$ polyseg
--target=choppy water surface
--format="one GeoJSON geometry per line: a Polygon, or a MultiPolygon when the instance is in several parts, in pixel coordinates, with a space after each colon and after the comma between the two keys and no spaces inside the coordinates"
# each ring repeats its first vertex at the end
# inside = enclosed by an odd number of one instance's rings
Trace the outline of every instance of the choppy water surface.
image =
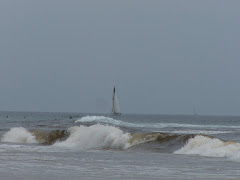
{"type": "Polygon", "coordinates": [[[240,117],[204,116],[162,115],[131,115],[113,116],[105,114],[41,113],[13,112],[0,112],[0,169],[1,179],[11,180],[18,179],[123,179],[236,179],[240,179],[240,172],[239,168],[240,162],[240,117]]]}

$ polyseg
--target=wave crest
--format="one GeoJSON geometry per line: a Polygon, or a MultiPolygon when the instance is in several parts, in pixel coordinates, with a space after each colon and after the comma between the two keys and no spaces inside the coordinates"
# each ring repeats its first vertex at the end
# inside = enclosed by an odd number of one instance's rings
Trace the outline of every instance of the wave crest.
{"type": "Polygon", "coordinates": [[[37,140],[36,142],[35,136],[26,129],[22,127],[14,127],[16,128],[12,128],[7,132],[5,133],[1,139],[1,142],[5,142],[22,143],[37,143],[37,140]]]}
{"type": "Polygon", "coordinates": [[[70,147],[80,149],[109,149],[107,148],[114,149],[126,149],[131,146],[130,145],[129,143],[130,135],[129,133],[123,133],[123,131],[118,128],[111,126],[97,124],[88,127],[84,126],[76,126],[72,127],[67,131],[71,132],[69,136],[65,141],[57,142],[52,146],[66,147],[70,147]]]}
{"type": "Polygon", "coordinates": [[[33,134],[34,134],[35,137],[38,142],[42,144],[49,145],[53,144],[57,141],[61,141],[66,139],[67,137],[68,139],[69,134],[70,133],[65,130],[56,130],[50,131],[34,130],[28,130],[33,134]]]}
{"type": "Polygon", "coordinates": [[[200,135],[198,135],[193,138],[189,139],[185,146],[184,146],[180,149],[174,152],[176,154],[192,154],[204,156],[213,157],[226,157],[232,160],[240,161],[240,143],[229,141],[225,142],[219,139],[215,138],[208,137],[200,135]]]}
{"type": "Polygon", "coordinates": [[[101,116],[86,116],[84,117],[83,117],[75,121],[75,123],[79,123],[80,122],[85,123],[89,123],[93,122],[98,123],[102,123],[118,126],[128,126],[133,127],[134,125],[134,124],[121,121],[122,120],[117,120],[109,117],[101,116]]]}

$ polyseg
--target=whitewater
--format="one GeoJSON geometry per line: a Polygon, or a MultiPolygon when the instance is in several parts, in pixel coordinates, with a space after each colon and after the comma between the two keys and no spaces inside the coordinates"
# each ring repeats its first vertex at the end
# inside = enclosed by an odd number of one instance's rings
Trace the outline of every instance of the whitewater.
{"type": "Polygon", "coordinates": [[[164,115],[131,115],[113,116],[105,114],[51,113],[4,112],[0,112],[0,172],[2,179],[101,179],[194,179],[236,179],[240,178],[239,166],[240,160],[240,117],[226,116],[204,116],[164,115]]]}

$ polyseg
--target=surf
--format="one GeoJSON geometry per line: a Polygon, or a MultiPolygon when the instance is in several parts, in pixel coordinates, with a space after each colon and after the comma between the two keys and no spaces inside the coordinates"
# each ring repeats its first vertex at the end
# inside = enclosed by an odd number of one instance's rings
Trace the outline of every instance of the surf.
{"type": "Polygon", "coordinates": [[[22,127],[14,127],[16,128],[12,128],[7,132],[5,133],[1,139],[1,142],[5,142],[18,143],[37,143],[36,137],[26,129],[22,127]]]}
{"type": "Polygon", "coordinates": [[[134,133],[124,132],[118,127],[108,125],[94,124],[95,125],[87,126],[83,125],[71,127],[65,130],[52,130],[48,131],[38,130],[29,130],[23,127],[18,127],[12,128],[1,137],[1,143],[40,144],[64,149],[87,150],[118,150],[123,151],[127,150],[132,151],[146,151],[163,152],[187,155],[194,155],[210,157],[217,157],[226,158],[233,161],[240,161],[240,143],[233,141],[225,141],[212,136],[201,134],[178,134],[162,132],[158,132],[140,133],[142,132],[134,133]]]}
{"type": "MultiPolygon", "coordinates": [[[[29,143],[38,143],[43,145],[47,145],[65,148],[70,148],[82,150],[87,149],[108,149],[125,150],[133,147],[137,148],[141,143],[143,146],[151,142],[155,143],[160,144],[164,142],[169,142],[176,139],[181,138],[185,138],[190,135],[177,135],[166,133],[157,132],[149,133],[134,133],[124,132],[118,127],[108,125],[96,124],[95,125],[87,126],[82,125],[78,126],[74,126],[65,130],[53,130],[49,131],[37,130],[28,130],[22,127],[11,128],[8,132],[5,133],[1,139],[2,142],[29,143]]],[[[174,144],[180,144],[178,143],[171,143],[174,144]]]]}
{"type": "Polygon", "coordinates": [[[68,129],[70,133],[69,137],[64,141],[59,141],[52,145],[54,146],[72,148],[84,150],[85,149],[119,149],[123,150],[128,148],[131,145],[129,144],[130,134],[128,133],[124,133],[123,131],[116,127],[104,125],[103,125],[98,124],[87,127],[88,126],[75,126],[68,129]]]}
{"type": "Polygon", "coordinates": [[[190,138],[184,146],[178,150],[173,153],[178,154],[193,155],[197,155],[209,157],[223,157],[236,161],[240,161],[240,144],[239,142],[229,141],[224,141],[217,138],[204,136],[202,135],[197,135],[196,137],[190,138]]]}

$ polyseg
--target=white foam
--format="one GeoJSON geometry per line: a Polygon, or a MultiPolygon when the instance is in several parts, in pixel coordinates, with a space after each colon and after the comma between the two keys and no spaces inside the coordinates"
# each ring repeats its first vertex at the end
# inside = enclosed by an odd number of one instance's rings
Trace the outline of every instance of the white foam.
{"type": "Polygon", "coordinates": [[[122,122],[123,121],[116,120],[112,118],[103,116],[86,116],[84,117],[83,117],[75,121],[76,123],[79,122],[100,122],[109,123],[118,124],[122,122]]]}
{"type": "Polygon", "coordinates": [[[111,126],[96,124],[97,125],[89,126],[90,127],[82,126],[75,126],[69,129],[70,133],[70,135],[68,139],[64,141],[60,142],[56,142],[53,146],[66,147],[81,149],[100,149],[104,148],[119,149],[125,149],[129,147],[130,147],[129,141],[130,137],[130,133],[123,133],[123,131],[118,128],[111,126]]]}
{"type": "Polygon", "coordinates": [[[101,116],[87,116],[83,117],[75,121],[75,123],[82,122],[92,122],[101,123],[108,124],[116,126],[129,127],[138,127],[140,125],[141,127],[145,127],[140,124],[137,125],[137,124],[125,122],[123,121],[114,119],[109,117],[101,116]]]}
{"type": "Polygon", "coordinates": [[[37,142],[34,135],[25,129],[26,128],[20,127],[14,127],[16,128],[12,128],[7,132],[5,133],[1,139],[1,142],[6,142],[23,143],[37,143],[37,142]]]}
{"type": "Polygon", "coordinates": [[[232,160],[236,161],[240,161],[240,143],[234,142],[225,142],[219,139],[215,138],[211,138],[199,135],[193,138],[189,139],[189,140],[185,146],[178,150],[173,153],[178,154],[192,154],[204,156],[213,157],[226,157],[232,160]]]}

